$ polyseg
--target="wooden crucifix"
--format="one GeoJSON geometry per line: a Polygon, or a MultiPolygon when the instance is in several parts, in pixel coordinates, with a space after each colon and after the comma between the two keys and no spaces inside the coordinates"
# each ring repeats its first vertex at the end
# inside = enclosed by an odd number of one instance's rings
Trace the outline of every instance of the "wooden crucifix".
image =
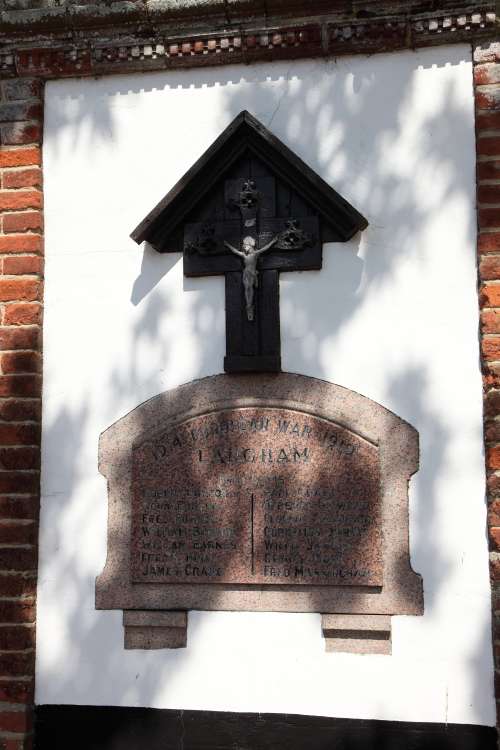
{"type": "Polygon", "coordinates": [[[279,272],[284,271],[301,271],[322,269],[322,242],[345,241],[367,225],[366,220],[303,162],[248,113],[243,111],[132,234],[137,243],[147,239],[159,252],[183,251],[185,276],[224,275],[226,292],[226,354],[224,368],[226,372],[278,372],[281,368],[279,298],[279,272]]]}
{"type": "MultiPolygon", "coordinates": [[[[225,180],[223,215],[203,223],[187,224],[185,228],[184,250],[185,256],[184,271],[187,276],[224,274],[226,282],[226,353],[224,367],[227,372],[260,371],[277,371],[281,370],[280,353],[279,279],[279,271],[294,271],[321,267],[321,249],[318,244],[319,230],[317,218],[309,215],[276,218],[276,180],[269,177],[248,177],[225,180]]],[[[306,208],[297,206],[298,215],[306,212],[306,208]]]]}

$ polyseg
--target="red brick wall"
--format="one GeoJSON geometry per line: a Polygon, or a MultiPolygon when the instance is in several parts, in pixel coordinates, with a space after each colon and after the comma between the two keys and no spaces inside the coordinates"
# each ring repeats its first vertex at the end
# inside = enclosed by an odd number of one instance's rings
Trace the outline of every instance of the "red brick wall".
{"type": "Polygon", "coordinates": [[[18,750],[31,747],[32,704],[33,700],[39,486],[41,397],[41,325],[43,292],[42,183],[41,156],[42,89],[39,81],[24,79],[11,79],[1,82],[0,95],[0,426],[0,750],[18,750]]]}
{"type": "Polygon", "coordinates": [[[479,293],[481,313],[481,342],[484,390],[484,426],[487,478],[488,524],[490,547],[490,569],[492,584],[493,636],[495,663],[495,690],[497,702],[497,726],[500,722],[500,42],[475,49],[474,60],[474,73],[476,117],[478,237],[479,293]]]}

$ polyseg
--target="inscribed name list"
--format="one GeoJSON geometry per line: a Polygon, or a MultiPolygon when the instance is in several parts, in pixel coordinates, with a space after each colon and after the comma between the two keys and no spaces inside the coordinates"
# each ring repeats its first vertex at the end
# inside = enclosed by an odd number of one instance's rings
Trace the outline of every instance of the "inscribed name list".
{"type": "Polygon", "coordinates": [[[212,584],[246,584],[382,586],[383,568],[378,447],[344,427],[324,419],[292,409],[269,407],[242,407],[208,413],[166,428],[135,446],[133,453],[133,512],[131,548],[133,582],[212,584]]]}

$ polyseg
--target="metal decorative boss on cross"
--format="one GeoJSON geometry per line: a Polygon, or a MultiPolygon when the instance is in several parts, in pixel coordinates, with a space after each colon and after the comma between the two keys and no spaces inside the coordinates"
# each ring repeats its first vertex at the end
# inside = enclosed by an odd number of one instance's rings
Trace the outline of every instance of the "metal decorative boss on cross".
{"type": "Polygon", "coordinates": [[[322,247],[324,242],[345,242],[367,226],[366,219],[247,111],[241,112],[205,153],[131,234],[136,243],[147,241],[159,252],[183,252],[185,275],[192,277],[224,274],[226,289],[226,353],[224,368],[226,372],[277,372],[281,370],[279,302],[279,272],[318,270],[322,268],[322,247]]]}

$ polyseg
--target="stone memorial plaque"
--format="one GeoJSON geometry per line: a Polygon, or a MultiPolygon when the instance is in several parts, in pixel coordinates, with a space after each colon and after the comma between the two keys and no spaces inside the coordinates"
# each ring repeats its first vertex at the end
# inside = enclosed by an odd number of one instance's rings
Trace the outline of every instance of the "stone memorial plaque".
{"type": "Polygon", "coordinates": [[[418,466],[418,435],[413,427],[382,406],[350,390],[309,377],[284,373],[253,375],[217,375],[179,387],[148,400],[106,430],[100,437],[99,468],[108,481],[108,552],[105,568],[96,581],[96,606],[100,609],[124,609],[125,648],[175,648],[186,644],[186,610],[317,612],[323,614],[322,627],[328,649],[390,653],[390,615],[423,613],[422,579],[411,569],[409,547],[408,485],[418,466]]]}
{"type": "Polygon", "coordinates": [[[132,581],[137,582],[198,584],[202,583],[382,586],[383,573],[378,446],[333,422],[297,410],[259,407],[228,409],[209,413],[172,425],[141,442],[133,449],[132,581]]]}

